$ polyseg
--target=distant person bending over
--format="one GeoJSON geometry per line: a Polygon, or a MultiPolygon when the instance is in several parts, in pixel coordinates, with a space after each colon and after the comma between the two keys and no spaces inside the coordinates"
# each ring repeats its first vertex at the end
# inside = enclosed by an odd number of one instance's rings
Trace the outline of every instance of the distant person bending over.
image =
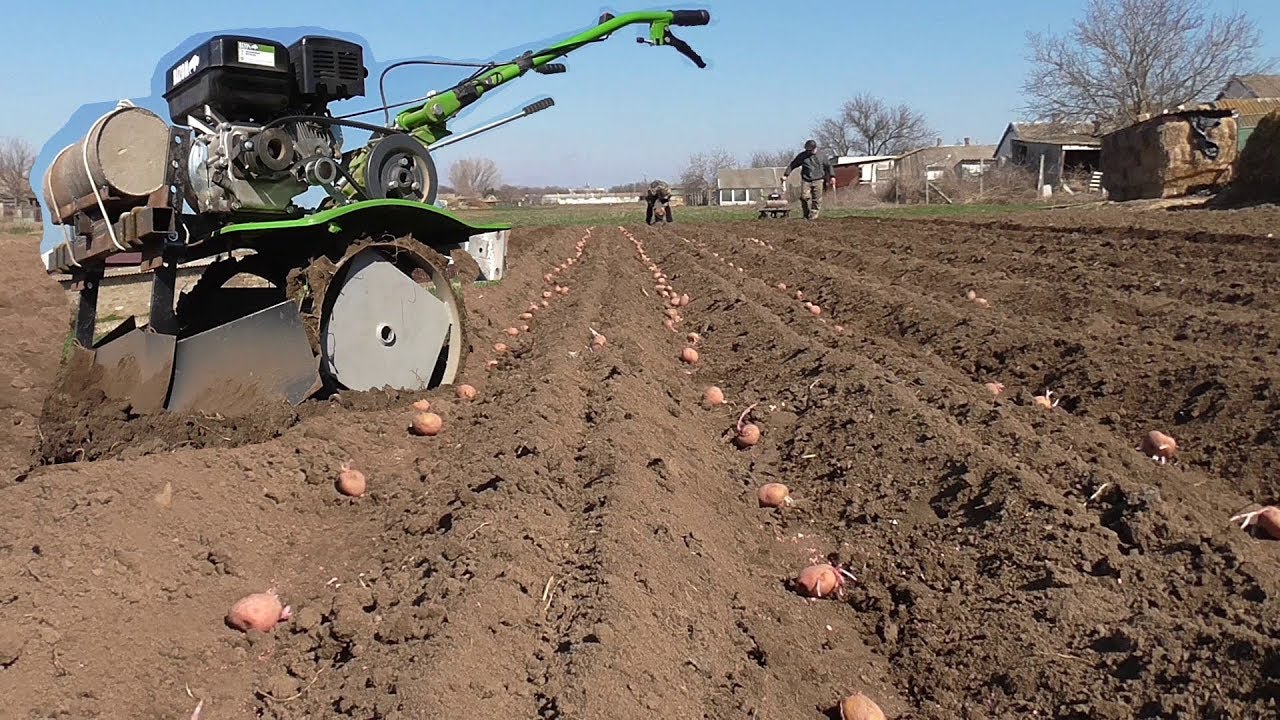
{"type": "Polygon", "coordinates": [[[660,180],[651,181],[646,197],[647,203],[646,224],[653,224],[656,208],[658,213],[664,214],[666,222],[673,222],[673,215],[670,203],[672,195],[668,184],[660,180]]]}
{"type": "Polygon", "coordinates": [[[783,179],[787,179],[791,171],[798,167],[801,168],[801,201],[805,219],[817,219],[824,188],[833,185],[833,174],[830,162],[817,156],[817,143],[813,140],[808,140],[805,144],[805,149],[794,158],[783,174],[783,179]]]}

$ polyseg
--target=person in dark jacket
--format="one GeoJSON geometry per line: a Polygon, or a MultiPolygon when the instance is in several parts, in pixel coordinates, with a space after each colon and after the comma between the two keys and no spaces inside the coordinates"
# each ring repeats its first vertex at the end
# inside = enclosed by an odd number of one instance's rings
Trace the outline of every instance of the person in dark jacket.
{"type": "Polygon", "coordinates": [[[655,208],[668,224],[674,221],[670,202],[672,195],[668,184],[660,180],[651,182],[646,195],[647,206],[646,219],[646,224],[653,224],[655,217],[655,208]]]}
{"type": "Polygon", "coordinates": [[[784,181],[794,169],[801,168],[801,202],[805,218],[810,220],[818,218],[821,199],[825,188],[833,185],[833,172],[830,162],[817,155],[817,143],[813,140],[809,140],[805,143],[804,150],[795,156],[783,174],[784,181]]]}

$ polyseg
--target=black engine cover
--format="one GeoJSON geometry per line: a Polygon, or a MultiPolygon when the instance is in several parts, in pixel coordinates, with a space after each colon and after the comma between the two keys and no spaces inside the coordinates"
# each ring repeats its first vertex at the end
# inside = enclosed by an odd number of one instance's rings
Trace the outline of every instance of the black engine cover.
{"type": "Polygon", "coordinates": [[[304,102],[310,105],[323,105],[330,101],[350,99],[364,96],[364,81],[368,73],[363,63],[363,50],[360,45],[335,38],[320,36],[304,36],[288,48],[296,81],[296,89],[304,102]]]}
{"type": "Polygon", "coordinates": [[[209,105],[231,122],[265,122],[278,116],[291,106],[295,88],[289,50],[279,42],[242,36],[222,35],[211,38],[168,70],[164,97],[168,104],[171,121],[181,125],[187,124],[187,115],[202,117],[204,105],[209,105]]]}

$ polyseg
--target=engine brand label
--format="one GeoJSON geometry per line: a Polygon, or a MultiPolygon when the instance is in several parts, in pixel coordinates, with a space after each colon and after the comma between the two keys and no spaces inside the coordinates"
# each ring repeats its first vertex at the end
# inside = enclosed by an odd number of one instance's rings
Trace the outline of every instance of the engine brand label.
{"type": "Polygon", "coordinates": [[[262,45],[254,43],[238,42],[238,60],[243,63],[258,65],[269,67],[275,67],[275,47],[268,45],[262,45]]]}
{"type": "Polygon", "coordinates": [[[172,71],[171,85],[176,86],[187,78],[198,68],[200,61],[200,56],[196,54],[174,67],[172,71]]]}

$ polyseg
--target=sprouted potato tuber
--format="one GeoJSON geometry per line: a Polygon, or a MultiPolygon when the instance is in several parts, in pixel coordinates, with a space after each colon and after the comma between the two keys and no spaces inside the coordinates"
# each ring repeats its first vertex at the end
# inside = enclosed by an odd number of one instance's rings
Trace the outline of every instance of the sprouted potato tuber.
{"type": "Polygon", "coordinates": [[[724,403],[724,395],[721,389],[716,386],[709,386],[704,393],[704,401],[709,405],[713,407],[718,406],[724,403]]]}
{"type": "Polygon", "coordinates": [[[885,720],[885,715],[875,702],[861,692],[857,692],[844,698],[840,704],[840,720],[885,720]]]}
{"type": "Polygon", "coordinates": [[[472,386],[468,384],[463,384],[458,386],[456,393],[458,398],[465,400],[471,400],[475,398],[477,393],[476,389],[472,386]]]}
{"type": "Polygon", "coordinates": [[[699,355],[697,351],[691,347],[686,347],[681,352],[680,357],[682,361],[688,364],[696,364],[699,359],[699,355]]]}
{"type": "Polygon", "coordinates": [[[757,425],[744,422],[747,416],[756,405],[755,402],[744,410],[740,416],[737,423],[737,434],[735,438],[735,443],[741,448],[745,448],[753,446],[758,443],[761,435],[761,431],[757,425]]]}
{"type": "Polygon", "coordinates": [[[292,613],[290,607],[282,604],[276,592],[272,589],[265,592],[247,595],[236,602],[229,611],[225,619],[228,625],[237,630],[246,632],[252,629],[262,632],[270,632],[279,622],[290,619],[292,613]]]}
{"type": "Polygon", "coordinates": [[[1052,396],[1055,394],[1054,391],[1046,390],[1045,394],[1041,396],[1037,396],[1032,400],[1036,406],[1047,410],[1058,407],[1059,400],[1051,400],[1052,396]]]}
{"type": "Polygon", "coordinates": [[[337,481],[337,489],[344,495],[352,497],[362,497],[366,491],[367,483],[365,475],[360,471],[352,468],[347,464],[344,463],[340,470],[337,481]]]}
{"type": "Polygon", "coordinates": [[[1143,439],[1140,448],[1143,453],[1152,460],[1158,460],[1162,465],[1177,455],[1178,449],[1176,441],[1171,437],[1161,432],[1153,430],[1143,439]]]}
{"type": "Polygon", "coordinates": [[[431,408],[431,403],[426,399],[422,399],[415,401],[412,405],[413,409],[420,412],[428,412],[431,408]]]}
{"type": "Polygon", "coordinates": [[[779,483],[769,483],[760,487],[758,491],[758,502],[760,507],[777,508],[793,505],[793,501],[789,493],[789,489],[786,485],[779,483]]]}
{"type": "Polygon", "coordinates": [[[1231,518],[1231,522],[1242,521],[1241,530],[1255,524],[1267,535],[1273,539],[1280,540],[1280,508],[1273,506],[1267,506],[1258,510],[1241,514],[1231,518]]]}
{"type": "Polygon", "coordinates": [[[832,593],[841,591],[845,580],[841,575],[832,565],[823,563],[809,566],[800,573],[796,581],[797,588],[804,594],[810,597],[819,598],[824,597],[832,593]]]}
{"type": "Polygon", "coordinates": [[[984,387],[994,395],[998,395],[1004,392],[1005,386],[999,382],[987,382],[984,387]]]}
{"type": "Polygon", "coordinates": [[[495,352],[501,354],[506,353],[510,348],[504,343],[498,342],[500,343],[495,343],[494,348],[495,352]]]}

